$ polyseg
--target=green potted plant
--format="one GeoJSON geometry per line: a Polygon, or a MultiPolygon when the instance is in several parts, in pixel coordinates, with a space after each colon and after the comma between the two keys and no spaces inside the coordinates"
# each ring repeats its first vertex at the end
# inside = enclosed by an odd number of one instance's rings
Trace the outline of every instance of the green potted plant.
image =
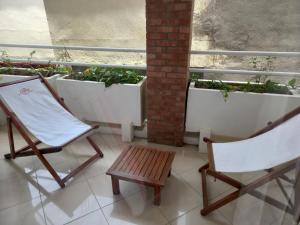
{"type": "MultiPolygon", "coordinates": [[[[189,87],[186,114],[186,131],[189,132],[199,133],[199,151],[206,151],[206,144],[202,141],[204,136],[216,135],[234,138],[244,138],[265,126],[268,122],[276,119],[300,105],[300,95],[295,93],[296,83],[295,79],[290,80],[285,84],[281,84],[267,78],[267,76],[257,76],[247,82],[194,79],[189,87]]],[[[275,58],[268,58],[258,62],[258,59],[254,59],[251,64],[254,70],[266,71],[273,70],[274,67],[272,63],[275,58]]]]}
{"type": "Polygon", "coordinates": [[[133,137],[133,126],[140,126],[144,123],[145,115],[144,107],[145,105],[145,93],[146,81],[145,72],[141,70],[118,68],[92,67],[81,72],[70,74],[57,79],[57,88],[59,93],[76,116],[84,120],[107,123],[121,124],[123,141],[131,141],[133,137]]]}

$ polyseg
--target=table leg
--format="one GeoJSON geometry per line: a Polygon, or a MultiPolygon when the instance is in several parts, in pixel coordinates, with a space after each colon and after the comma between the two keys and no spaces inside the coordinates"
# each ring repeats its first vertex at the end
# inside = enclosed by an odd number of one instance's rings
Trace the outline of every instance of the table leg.
{"type": "Polygon", "coordinates": [[[113,176],[111,176],[112,184],[113,194],[116,195],[120,194],[119,181],[119,179],[113,176]]]}
{"type": "Polygon", "coordinates": [[[159,186],[155,186],[154,189],[154,205],[160,205],[161,197],[161,187],[159,186]]]}

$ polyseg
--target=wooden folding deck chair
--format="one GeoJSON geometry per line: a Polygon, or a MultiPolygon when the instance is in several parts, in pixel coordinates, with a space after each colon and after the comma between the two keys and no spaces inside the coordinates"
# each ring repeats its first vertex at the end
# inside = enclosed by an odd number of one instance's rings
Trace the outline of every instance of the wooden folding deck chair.
{"type": "Polygon", "coordinates": [[[10,154],[5,155],[5,159],[14,159],[18,157],[22,157],[36,155],[61,187],[65,187],[65,183],[72,177],[97,159],[103,157],[103,153],[90,137],[92,131],[98,127],[85,124],[73,116],[63,101],[56,93],[42,76],[35,76],[29,78],[7,83],[0,84],[0,106],[7,117],[8,134],[10,149],[10,154]],[[43,155],[44,154],[53,153],[61,151],[64,147],[82,137],[85,137],[97,153],[90,158],[63,178],[61,178],[43,155]],[[13,124],[28,145],[18,150],[15,149],[13,131],[13,124]],[[46,144],[48,147],[39,149],[37,146],[42,143],[46,144]],[[33,135],[37,140],[32,139],[29,134],[33,135]]]}
{"type": "Polygon", "coordinates": [[[236,199],[245,194],[249,194],[266,202],[286,212],[294,215],[296,221],[299,222],[300,218],[300,172],[299,168],[300,162],[300,106],[281,118],[272,123],[271,121],[267,126],[246,139],[238,141],[225,143],[216,143],[207,138],[203,138],[208,147],[208,163],[199,169],[202,177],[203,207],[200,213],[204,216],[236,199]],[[212,203],[208,201],[207,184],[206,180],[207,174],[226,183],[237,189],[224,197],[212,203]],[[288,201],[287,205],[269,196],[263,194],[255,189],[269,182],[275,179],[281,190],[288,201]],[[266,174],[246,185],[224,174],[225,173],[237,173],[252,172],[254,171],[266,171],[266,174]],[[295,199],[293,203],[284,189],[281,180],[294,185],[295,193],[295,199]],[[296,168],[296,179],[294,180],[285,175],[288,172],[296,168]]]}

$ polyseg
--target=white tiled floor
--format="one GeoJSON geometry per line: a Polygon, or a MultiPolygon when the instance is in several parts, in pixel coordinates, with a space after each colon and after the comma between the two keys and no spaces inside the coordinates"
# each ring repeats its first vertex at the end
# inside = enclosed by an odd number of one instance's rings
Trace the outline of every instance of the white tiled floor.
{"type": "MultiPolygon", "coordinates": [[[[198,168],[206,163],[206,155],[197,152],[197,148],[193,146],[177,147],[149,144],[146,140],[140,139],[135,140],[135,143],[155,146],[176,151],[176,155],[173,165],[173,172],[162,192],[162,201],[160,206],[154,206],[152,189],[127,182],[120,181],[121,195],[117,196],[112,195],[110,176],[104,175],[106,171],[120,153],[124,145],[121,141],[119,136],[95,134],[93,138],[99,145],[104,153],[104,158],[99,160],[67,184],[66,188],[61,189],[40,162],[34,157],[20,158],[11,162],[3,159],[3,154],[9,152],[5,130],[0,128],[0,225],[33,225],[38,224],[57,225],[61,224],[80,225],[96,225],[117,224],[128,225],[138,224],[145,225],[258,225],[293,225],[292,217],[267,204],[250,196],[243,196],[238,200],[218,210],[206,217],[202,217],[199,212],[202,206],[202,197],[201,182],[198,168]]],[[[86,141],[79,141],[59,153],[46,156],[55,169],[63,176],[89,157],[93,152],[86,141]]],[[[230,186],[218,181],[211,179],[209,183],[210,200],[218,198],[232,190],[230,186]]],[[[261,188],[262,192],[267,192],[280,200],[284,200],[274,182],[261,188]]],[[[243,181],[249,181],[259,174],[252,174],[233,175],[243,181]]],[[[16,139],[18,147],[24,144],[17,134],[16,139]]],[[[288,191],[292,188],[287,185],[288,191]]]]}

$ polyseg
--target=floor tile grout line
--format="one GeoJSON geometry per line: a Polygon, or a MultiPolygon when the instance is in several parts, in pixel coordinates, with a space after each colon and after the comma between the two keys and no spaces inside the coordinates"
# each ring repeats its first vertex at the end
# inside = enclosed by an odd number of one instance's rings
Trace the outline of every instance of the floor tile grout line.
{"type": "Polygon", "coordinates": [[[94,210],[93,210],[87,213],[76,218],[71,220],[66,223],[62,224],[65,225],[66,225],[78,220],[88,216],[89,215],[98,211],[101,211],[101,208],[99,208],[94,210]]]}
{"type": "Polygon", "coordinates": [[[117,203],[121,201],[123,201],[133,196],[134,195],[135,195],[143,191],[144,190],[138,190],[138,191],[131,193],[125,196],[122,195],[119,200],[117,200],[111,203],[107,204],[100,208],[102,208],[102,209],[111,205],[115,203],[117,203]]]}
{"type": "MultiPolygon", "coordinates": [[[[181,178],[186,185],[194,191],[197,193],[195,194],[199,194],[202,200],[203,196],[202,198],[202,192],[197,190],[197,189],[192,186],[189,182],[185,180],[185,178],[181,175],[175,172],[175,174],[177,174],[180,178],[181,176],[181,178]]],[[[199,178],[199,182],[201,182],[201,178],[199,178]]]]}
{"type": "Polygon", "coordinates": [[[44,196],[41,194],[40,187],[41,189],[39,182],[38,181],[38,177],[37,179],[37,183],[39,187],[39,193],[40,195],[39,196],[40,200],[43,213],[45,225],[49,224],[47,222],[46,216],[46,212],[44,208],[44,203],[42,197],[44,196]]]}
{"type": "Polygon", "coordinates": [[[166,224],[169,224],[170,221],[168,219],[166,215],[165,215],[159,205],[158,207],[157,205],[158,209],[158,210],[163,217],[163,219],[164,217],[167,222],[166,224]]]}
{"type": "MultiPolygon", "coordinates": [[[[181,174],[186,173],[195,169],[196,168],[191,168],[185,169],[181,171],[178,171],[178,170],[174,168],[174,170],[177,174],[181,174]]],[[[199,165],[197,165],[196,170],[197,168],[197,172],[200,166],[198,166],[202,164],[200,163],[203,163],[203,165],[207,163],[207,161],[206,161],[201,158],[199,158],[199,165]]],[[[192,151],[194,150],[190,150],[188,151],[192,151]]],[[[176,154],[175,158],[176,160],[176,156],[177,156],[176,154]]]]}
{"type": "Polygon", "coordinates": [[[102,214],[104,217],[107,223],[108,224],[109,224],[108,220],[105,215],[103,211],[99,201],[96,196],[96,195],[93,190],[88,180],[87,179],[87,184],[96,201],[102,214]]]}
{"type": "MultiPolygon", "coordinates": [[[[127,199],[133,197],[133,196],[138,194],[142,192],[144,190],[139,190],[139,191],[132,193],[126,196],[122,196],[119,200],[116,201],[106,205],[101,208],[101,209],[109,225],[110,223],[108,221],[108,219],[107,219],[105,214],[104,214],[103,209],[116,203],[119,203],[126,200],[127,199]]],[[[168,222],[166,224],[170,223],[169,222],[165,215],[160,211],[159,206],[158,209],[159,213],[161,213],[163,218],[168,222]]],[[[145,202],[148,204],[150,203],[145,202]]],[[[152,204],[151,202],[150,204],[152,204]]]]}
{"type": "MultiPolygon", "coordinates": [[[[66,187],[64,188],[68,188],[71,184],[87,183],[88,183],[86,178],[83,175],[83,174],[80,173],[76,175],[82,175],[83,177],[83,180],[76,181],[75,183],[74,182],[74,180],[72,180],[66,183],[66,187]]],[[[41,202],[43,210],[45,223],[47,225],[47,219],[46,212],[44,207],[44,203],[42,199],[42,197],[48,197],[41,193],[41,191],[40,194],[41,202]]],[[[100,206],[99,208],[88,213],[72,220],[66,223],[67,224],[72,222],[78,219],[87,215],[100,209],[101,209],[100,206]]],[[[77,164],[79,163],[77,158],[75,156],[76,154],[72,151],[74,150],[70,149],[72,154],[73,160],[74,158],[77,164]]],[[[37,175],[36,173],[37,181],[38,184],[40,188],[41,187],[41,186],[38,181],[39,180],[37,175]]],[[[56,190],[52,193],[54,193],[62,189],[60,186],[59,189],[56,190]]],[[[39,188],[39,192],[40,190],[39,188]]],[[[98,205],[98,202],[97,203],[98,205]]]]}
{"type": "Polygon", "coordinates": [[[167,221],[169,222],[167,223],[171,224],[175,221],[179,219],[181,217],[187,214],[200,206],[202,204],[198,205],[187,211],[181,215],[177,217],[167,221]]]}
{"type": "MultiPolygon", "coordinates": [[[[222,217],[226,219],[226,221],[229,221],[227,222],[232,223],[232,221],[230,221],[230,219],[220,210],[219,209],[217,210],[222,217]]],[[[271,222],[265,225],[274,225],[272,224],[276,222],[276,218],[273,218],[271,222]]],[[[264,204],[268,207],[272,208],[272,205],[269,205],[266,201],[264,204]]],[[[238,200],[237,198],[234,202],[238,200]]],[[[259,203],[258,202],[256,203],[255,204],[255,205],[259,203]]],[[[223,207],[219,208],[221,209],[223,207]]],[[[260,201],[262,200],[257,200],[260,201]]],[[[249,196],[251,196],[250,194],[249,196]]]]}
{"type": "MultiPolygon", "coordinates": [[[[39,185],[37,189],[39,193],[39,195],[38,196],[31,198],[27,200],[25,200],[11,206],[0,209],[0,212],[8,209],[16,207],[16,206],[24,204],[36,199],[40,197],[40,192],[39,185]]],[[[26,176],[31,176],[29,175],[28,174],[24,172],[23,175],[25,175],[25,178],[20,178],[26,180],[28,182],[29,182],[26,178],[26,176]]],[[[36,171],[34,171],[35,176],[32,177],[35,178],[37,182],[37,180],[36,171]]],[[[36,168],[32,169],[35,170],[35,169],[36,168]]],[[[18,180],[20,179],[15,179],[18,180]]]]}
{"type": "MultiPolygon", "coordinates": [[[[176,172],[173,173],[177,174],[177,175],[182,178],[183,182],[198,194],[200,194],[201,200],[202,198],[201,191],[197,191],[196,188],[193,187],[190,183],[186,181],[182,175],[176,172]]],[[[196,206],[193,208],[189,210],[183,214],[171,220],[169,220],[169,223],[172,223],[173,222],[184,215],[188,213],[196,208],[200,206],[202,206],[201,202],[200,205],[196,206]]],[[[230,224],[230,221],[219,211],[216,212],[220,215],[230,224]]],[[[210,200],[213,200],[217,198],[221,195],[230,190],[231,189],[229,189],[225,191],[220,194],[213,199],[210,200]]],[[[199,177],[199,182],[201,182],[201,180],[199,177]]],[[[199,175],[200,177],[200,174],[199,175]]],[[[199,213],[200,215],[200,212],[199,213]]]]}
{"type": "MultiPolygon", "coordinates": [[[[213,199],[212,200],[216,199],[222,195],[226,193],[230,193],[228,192],[233,189],[232,187],[232,189],[228,189],[228,190],[220,194],[213,199]]],[[[275,221],[279,218],[276,216],[274,216],[274,218],[270,224],[267,225],[274,225],[272,224],[277,222],[275,221]]],[[[270,204],[266,202],[264,203],[267,207],[272,208],[273,208],[275,207],[270,204]]],[[[225,216],[220,210],[220,213],[227,221],[231,223],[229,220],[228,218],[227,220],[227,216],[225,216]]],[[[251,181],[251,179],[254,177],[250,178],[249,178],[244,181],[244,182],[251,181]]],[[[258,204],[258,202],[264,201],[262,200],[257,199],[257,203],[254,204],[258,204]]],[[[248,194],[247,194],[246,196],[252,196],[248,194]]],[[[237,199],[235,200],[234,201],[234,202],[239,200],[237,199]]],[[[271,183],[266,184],[268,185],[271,183]]],[[[262,185],[261,187],[263,187],[262,185]]],[[[279,210],[278,208],[277,210],[279,210]]]]}
{"type": "MultiPolygon", "coordinates": [[[[170,220],[167,217],[163,212],[161,208],[159,207],[160,212],[161,212],[168,222],[168,223],[172,222],[178,218],[186,214],[197,207],[201,206],[201,203],[198,203],[200,204],[196,206],[191,209],[186,211],[186,212],[181,215],[170,220]]],[[[195,192],[197,193],[194,193],[198,195],[198,192],[195,191],[194,188],[193,188],[188,184],[187,184],[181,175],[176,172],[173,173],[180,177],[185,185],[195,192]]],[[[201,194],[200,197],[202,198],[201,194]]]]}
{"type": "MultiPolygon", "coordinates": [[[[195,191],[201,195],[202,193],[203,192],[199,191],[194,187],[180,174],[176,172],[175,173],[182,178],[184,183],[185,183],[195,191]]],[[[201,182],[201,178],[199,174],[199,184],[201,182]]]]}
{"type": "MultiPolygon", "coordinates": [[[[181,177],[182,177],[183,181],[195,191],[201,195],[202,198],[202,191],[200,190],[198,190],[185,179],[184,176],[182,176],[183,172],[182,174],[180,174],[176,172],[176,174],[180,176],[181,177]]],[[[229,186],[229,188],[221,192],[213,198],[208,199],[211,201],[212,201],[216,199],[223,194],[235,188],[230,188],[229,186]]],[[[199,182],[201,185],[201,175],[199,172],[199,182]]],[[[184,173],[185,173],[189,172],[187,171],[185,172],[184,173]]],[[[222,182],[221,180],[220,182],[222,182]]],[[[198,169],[197,170],[198,172],[198,169]]]]}
{"type": "Polygon", "coordinates": [[[28,200],[20,202],[20,203],[15,204],[11,206],[0,209],[0,212],[8,209],[13,208],[18,206],[32,201],[33,200],[35,200],[40,197],[40,196],[41,195],[37,196],[28,200]]]}
{"type": "Polygon", "coordinates": [[[44,205],[41,194],[39,197],[41,202],[41,205],[43,213],[45,225],[47,225],[48,224],[46,218],[46,213],[44,207],[44,205]]]}
{"type": "MultiPolygon", "coordinates": [[[[98,210],[101,210],[101,207],[99,206],[100,207],[87,213],[76,218],[72,219],[66,223],[64,224],[66,224],[76,221],[76,220],[86,216],[87,215],[94,212],[98,210]]],[[[45,217],[45,220],[48,221],[46,220],[47,216],[46,218],[46,212],[45,212],[43,200],[41,200],[44,213],[45,217]]],[[[82,182],[74,183],[76,184],[83,183],[83,180],[82,182]]],[[[42,195],[44,196],[40,196],[41,198],[44,197],[48,197],[46,196],[42,195]]],[[[59,188],[59,189],[54,192],[61,190],[61,188],[59,188]]],[[[67,188],[71,186],[66,186],[68,187],[64,187],[67,188]]],[[[96,200],[97,204],[98,204],[98,203],[96,200]]],[[[48,223],[46,221],[46,224],[48,223]]]]}

